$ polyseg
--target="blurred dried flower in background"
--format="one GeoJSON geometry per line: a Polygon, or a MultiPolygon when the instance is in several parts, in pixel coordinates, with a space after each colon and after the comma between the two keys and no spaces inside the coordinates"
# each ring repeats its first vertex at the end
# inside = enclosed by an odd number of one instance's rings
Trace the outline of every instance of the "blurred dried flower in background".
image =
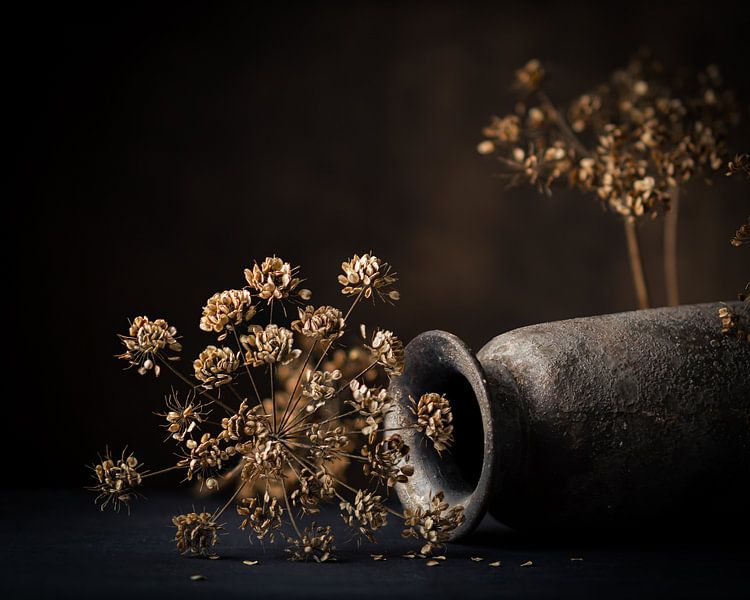
{"type": "Polygon", "coordinates": [[[525,90],[530,92],[538,89],[545,75],[545,71],[541,63],[538,59],[531,59],[522,68],[517,70],[515,74],[517,84],[521,86],[525,90]]]}
{"type": "Polygon", "coordinates": [[[164,358],[171,361],[180,359],[176,356],[169,356],[165,354],[167,350],[178,353],[182,350],[182,346],[177,340],[177,330],[162,319],[151,321],[147,316],[138,316],[131,322],[128,335],[118,335],[127,351],[117,357],[128,361],[130,365],[138,368],[138,373],[142,375],[153,369],[154,373],[158,377],[160,373],[160,365],[156,364],[157,360],[164,358]]]}

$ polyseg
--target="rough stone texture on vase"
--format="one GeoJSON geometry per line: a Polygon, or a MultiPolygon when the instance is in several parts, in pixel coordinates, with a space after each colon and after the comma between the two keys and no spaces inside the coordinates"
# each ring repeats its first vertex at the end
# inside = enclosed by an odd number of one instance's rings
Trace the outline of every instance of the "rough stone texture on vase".
{"type": "Polygon", "coordinates": [[[579,529],[632,529],[641,526],[675,526],[697,518],[738,517],[746,521],[750,464],[750,345],[722,334],[717,312],[722,303],[711,303],[589,317],[524,327],[495,337],[475,355],[459,338],[442,331],[421,333],[407,346],[403,376],[393,379],[390,390],[397,408],[387,416],[386,426],[394,429],[412,421],[408,400],[429,392],[446,393],[454,412],[455,444],[441,456],[415,431],[405,431],[416,473],[408,483],[396,486],[400,499],[407,508],[427,503],[432,492],[445,491],[447,501],[465,505],[466,522],[453,536],[454,540],[472,531],[488,509],[500,522],[523,531],[579,529]]]}

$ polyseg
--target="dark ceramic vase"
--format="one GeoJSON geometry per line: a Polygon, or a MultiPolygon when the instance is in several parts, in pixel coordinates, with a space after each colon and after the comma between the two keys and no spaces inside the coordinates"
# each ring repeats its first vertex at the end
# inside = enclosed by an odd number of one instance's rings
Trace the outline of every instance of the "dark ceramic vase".
{"type": "Polygon", "coordinates": [[[452,536],[455,540],[472,531],[487,511],[507,526],[523,531],[586,529],[605,530],[695,524],[698,519],[741,519],[746,525],[750,474],[750,344],[721,334],[717,311],[721,304],[702,304],[590,317],[524,327],[495,337],[476,356],[459,338],[442,331],[423,332],[406,346],[404,375],[393,379],[390,390],[397,408],[387,416],[386,426],[393,429],[413,422],[408,400],[429,392],[445,393],[453,406],[455,443],[441,458],[420,433],[406,431],[416,475],[396,489],[405,508],[426,504],[431,494],[443,490],[449,503],[465,505],[466,523],[452,536]]]}

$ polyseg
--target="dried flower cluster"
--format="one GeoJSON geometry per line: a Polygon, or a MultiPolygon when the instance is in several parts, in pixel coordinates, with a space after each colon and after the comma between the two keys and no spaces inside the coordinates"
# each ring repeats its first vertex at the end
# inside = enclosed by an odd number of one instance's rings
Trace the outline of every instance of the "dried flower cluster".
{"type": "Polygon", "coordinates": [[[516,82],[523,95],[513,114],[494,118],[484,130],[485,139],[478,147],[479,153],[496,156],[512,185],[527,182],[548,193],[556,182],[566,182],[588,192],[594,192],[608,209],[629,218],[636,218],[668,209],[678,187],[698,176],[708,177],[718,173],[725,162],[725,138],[731,126],[737,122],[740,112],[732,92],[725,89],[718,69],[711,65],[690,84],[666,85],[663,66],[646,55],[640,55],[623,69],[615,71],[608,82],[574,99],[565,110],[556,109],[541,88],[546,73],[538,60],[532,60],[516,73],[516,82]]]}
{"type": "MultiPolygon", "coordinates": [[[[744,303],[738,311],[726,305],[721,307],[718,312],[721,323],[721,330],[723,334],[735,337],[738,341],[750,342],[750,280],[738,297],[744,303]]],[[[740,154],[728,163],[727,177],[742,173],[750,180],[750,154],[740,154]]],[[[748,216],[747,221],[738,227],[730,241],[731,245],[737,248],[745,246],[750,247],[750,216],[748,216]]]]}
{"type": "Polygon", "coordinates": [[[404,523],[406,527],[402,533],[402,537],[412,537],[422,540],[424,544],[419,551],[423,555],[428,556],[436,549],[443,547],[448,540],[452,531],[453,531],[464,522],[463,507],[459,506],[450,507],[444,499],[444,494],[440,492],[433,496],[429,507],[421,507],[411,511],[407,510],[404,523]]]}
{"type": "MultiPolygon", "coordinates": [[[[139,474],[139,464],[131,454],[115,462],[108,455],[93,468],[102,505],[127,503],[147,476],[179,469],[187,481],[196,480],[207,490],[234,485],[234,493],[221,510],[174,516],[177,549],[184,553],[207,554],[219,542],[220,518],[233,503],[242,521],[240,526],[260,541],[285,540],[291,560],[330,561],[336,548],[331,526],[303,525],[305,516],[319,513],[321,503],[338,506],[342,518],[356,536],[372,541],[391,515],[405,519],[406,527],[431,548],[441,545],[461,522],[462,507],[448,508],[439,494],[425,510],[405,515],[385,506],[390,489],[415,474],[402,436],[384,429],[384,417],[394,404],[386,388],[389,377],[403,372],[404,345],[392,331],[376,328],[370,341],[358,347],[336,348],[346,336],[349,317],[364,298],[397,301],[396,278],[387,263],[367,252],[342,263],[341,294],[352,298],[346,312],[332,306],[300,305],[312,295],[300,288],[299,268],[273,256],[245,270],[246,287],[212,294],[203,309],[199,325],[201,330],[217,335],[219,345],[208,345],[193,362],[192,381],[169,363],[181,349],[174,329],[163,320],[151,321],[142,316],[133,321],[128,335],[120,337],[128,352],[119,356],[145,372],[165,363],[189,388],[185,397],[173,390],[166,396],[166,409],[160,413],[170,441],[177,443],[177,464],[147,475],[139,474]],[[370,481],[365,489],[354,489],[342,480],[345,467],[356,462],[370,481]],[[297,319],[289,323],[284,301],[298,303],[297,319]],[[226,412],[220,417],[210,415],[216,409],[226,412]],[[237,399],[231,406],[227,396],[237,399]]],[[[414,421],[401,429],[421,430],[440,452],[452,445],[452,415],[447,397],[430,393],[416,405],[414,421]]]]}

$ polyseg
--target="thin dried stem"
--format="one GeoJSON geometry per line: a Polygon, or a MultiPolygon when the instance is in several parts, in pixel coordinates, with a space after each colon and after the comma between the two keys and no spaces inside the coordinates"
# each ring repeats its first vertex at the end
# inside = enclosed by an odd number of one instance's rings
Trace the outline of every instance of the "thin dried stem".
{"type": "MultiPolygon", "coordinates": [[[[294,399],[299,386],[308,363],[314,350],[318,343],[318,339],[315,339],[307,354],[299,372],[292,392],[289,399],[294,399]]],[[[292,402],[288,402],[283,413],[280,425],[280,428],[283,432],[287,419],[293,414],[296,407],[300,400],[300,396],[297,396],[292,405],[292,402]]]]}
{"type": "Polygon", "coordinates": [[[644,268],[641,254],[634,220],[627,218],[623,220],[626,237],[627,247],[634,287],[638,302],[639,308],[645,309],[650,307],[649,295],[644,272],[644,268]]]}
{"type": "Polygon", "coordinates": [[[140,479],[145,479],[163,474],[169,472],[182,469],[183,467],[175,465],[173,466],[164,468],[156,471],[148,472],[142,475],[140,479]]]}
{"type": "MultiPolygon", "coordinates": [[[[243,360],[244,365],[259,404],[263,409],[265,414],[265,409],[263,405],[262,399],[258,389],[247,362],[243,360]]],[[[238,346],[238,351],[242,354],[242,348],[240,340],[235,328],[233,328],[234,337],[238,346]]]]}
{"type": "Polygon", "coordinates": [[[242,490],[249,481],[243,481],[236,490],[233,494],[219,511],[214,515],[214,519],[218,519],[226,510],[236,499],[239,495],[242,490]]]}
{"type": "Polygon", "coordinates": [[[679,288],[677,262],[677,248],[678,226],[679,202],[679,188],[673,186],[670,191],[670,199],[669,210],[666,212],[664,222],[664,236],[663,240],[664,248],[664,265],[665,281],[667,296],[667,302],[669,306],[675,306],[679,305],[679,288]]]}

